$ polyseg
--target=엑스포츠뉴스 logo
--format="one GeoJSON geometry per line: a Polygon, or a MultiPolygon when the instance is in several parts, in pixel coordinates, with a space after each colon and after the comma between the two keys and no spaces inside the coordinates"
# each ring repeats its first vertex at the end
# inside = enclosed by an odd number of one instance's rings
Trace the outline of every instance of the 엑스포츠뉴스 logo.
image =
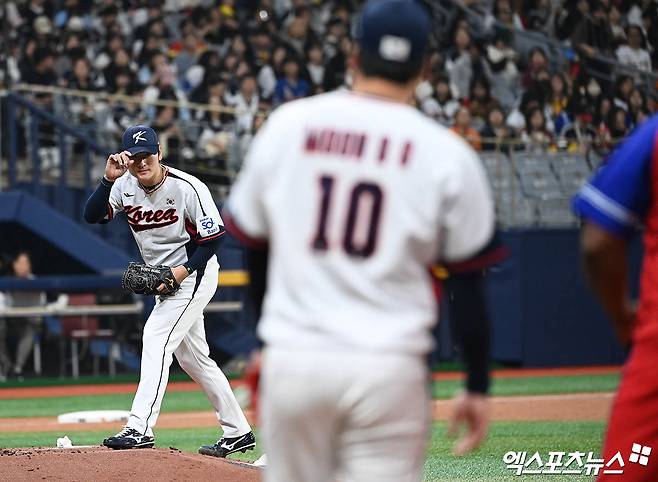
{"type": "Polygon", "coordinates": [[[136,144],[140,141],[147,141],[147,139],[142,135],[146,133],[146,132],[144,129],[133,134],[132,136],[135,141],[135,145],[136,144]]]}

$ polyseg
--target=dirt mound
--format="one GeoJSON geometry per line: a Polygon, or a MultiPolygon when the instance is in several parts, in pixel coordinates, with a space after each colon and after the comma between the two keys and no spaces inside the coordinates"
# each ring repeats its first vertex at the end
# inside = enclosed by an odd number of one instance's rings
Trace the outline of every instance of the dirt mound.
{"type": "Polygon", "coordinates": [[[262,469],[240,462],[184,453],[174,448],[166,449],[112,450],[102,447],[60,449],[48,448],[0,449],[0,475],[1,480],[24,481],[58,480],[63,481],[111,481],[124,480],[147,481],[169,481],[260,482],[262,469]]]}

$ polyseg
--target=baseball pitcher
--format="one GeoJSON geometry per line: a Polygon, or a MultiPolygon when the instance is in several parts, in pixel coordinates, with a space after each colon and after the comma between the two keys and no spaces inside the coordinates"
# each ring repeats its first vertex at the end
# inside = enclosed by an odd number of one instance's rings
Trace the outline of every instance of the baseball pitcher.
{"type": "Polygon", "coordinates": [[[123,287],[138,294],[157,295],[156,304],[144,327],[140,380],[127,424],[119,433],[104,440],[103,445],[115,449],[154,447],[153,428],[156,424],[168,380],[170,365],[174,354],[182,368],[203,388],[216,412],[224,435],[216,444],[201,446],[198,452],[219,457],[253,448],[255,444],[254,436],[225,376],[210,357],[205,334],[203,311],[215,293],[218,281],[219,266],[216,254],[220,239],[224,232],[222,220],[206,185],[193,176],[162,164],[162,154],[155,131],[144,124],[127,128],[122,139],[122,151],[109,156],[103,178],[85,206],[84,217],[88,223],[108,223],[120,212],[124,213],[145,264],[132,263],[123,275],[123,287]]]}
{"type": "Polygon", "coordinates": [[[428,267],[440,261],[450,267],[457,334],[468,369],[466,390],[457,400],[451,424],[468,423],[466,434],[456,445],[457,453],[465,453],[481,444],[488,427],[488,324],[481,282],[483,268],[496,257],[493,206],[485,174],[474,151],[465,142],[408,105],[426,62],[431,24],[427,10],[416,1],[386,0],[367,2],[354,32],[359,47],[351,60],[354,77],[353,90],[335,92],[291,102],[275,110],[255,138],[224,213],[227,228],[249,247],[248,260],[255,291],[266,292],[258,331],[265,344],[262,360],[261,417],[268,460],[267,482],[326,482],[340,480],[391,482],[417,481],[421,479],[430,417],[426,356],[432,345],[431,329],[435,322],[437,308],[428,267]]]}

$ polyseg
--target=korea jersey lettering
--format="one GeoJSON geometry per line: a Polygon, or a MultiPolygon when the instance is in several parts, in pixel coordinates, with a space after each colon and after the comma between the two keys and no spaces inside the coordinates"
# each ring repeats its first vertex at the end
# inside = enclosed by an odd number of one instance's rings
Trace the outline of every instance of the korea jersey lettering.
{"type": "Polygon", "coordinates": [[[269,244],[268,286],[258,333],[268,345],[292,349],[301,346],[337,347],[395,351],[414,354],[426,353],[431,347],[430,329],[438,312],[427,267],[439,261],[448,263],[467,260],[487,245],[494,231],[493,205],[484,172],[474,151],[463,140],[409,106],[350,92],[334,92],[288,103],[275,110],[256,136],[229,199],[225,221],[247,244],[269,244]]]}
{"type": "Polygon", "coordinates": [[[223,235],[224,231],[223,223],[214,201],[206,185],[193,176],[171,167],[166,167],[165,177],[159,186],[151,192],[146,192],[140,185],[137,179],[128,172],[116,180],[111,189],[108,207],[108,214],[103,221],[108,222],[119,212],[123,212],[145,262],[150,265],[178,266],[188,260],[195,248],[193,244],[200,244],[223,235]]]}

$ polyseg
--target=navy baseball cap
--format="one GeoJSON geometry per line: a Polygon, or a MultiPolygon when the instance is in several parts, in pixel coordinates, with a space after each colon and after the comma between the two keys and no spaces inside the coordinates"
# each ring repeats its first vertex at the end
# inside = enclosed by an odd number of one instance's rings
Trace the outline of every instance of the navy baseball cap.
{"type": "Polygon", "coordinates": [[[143,153],[157,154],[159,149],[159,144],[156,132],[150,127],[146,125],[135,125],[126,129],[122,137],[122,150],[127,151],[132,155],[143,153]]]}
{"type": "Polygon", "coordinates": [[[429,41],[432,25],[428,8],[421,4],[419,0],[370,0],[365,5],[355,25],[354,36],[362,51],[387,63],[401,66],[420,65],[428,49],[429,41]]]}

